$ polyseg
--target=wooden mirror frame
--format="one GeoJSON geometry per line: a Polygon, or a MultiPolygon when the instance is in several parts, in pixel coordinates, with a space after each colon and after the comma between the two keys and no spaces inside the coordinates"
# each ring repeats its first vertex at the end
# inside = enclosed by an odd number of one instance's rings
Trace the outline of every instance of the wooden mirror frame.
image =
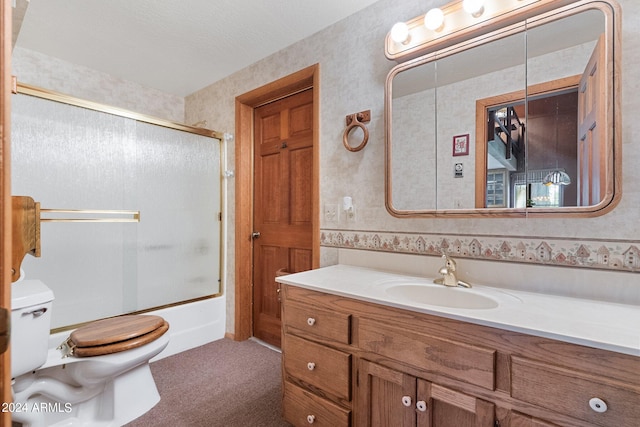
{"type": "MultiPolygon", "coordinates": [[[[621,11],[619,5],[612,0],[580,0],[552,10],[532,8],[529,14],[520,14],[521,25],[505,19],[503,29],[499,24],[504,19],[498,16],[491,21],[491,28],[502,28],[490,34],[486,34],[486,29],[479,28],[476,32],[468,30],[464,31],[467,36],[465,40],[456,39],[454,46],[446,36],[431,45],[429,50],[421,56],[396,66],[388,74],[385,87],[385,205],[389,213],[395,217],[402,218],[438,217],[447,218],[490,217],[597,217],[611,211],[618,203],[621,197],[622,174],[621,167],[622,162],[621,151],[622,146],[621,135],[620,77],[621,63],[620,53],[621,39],[620,25],[621,11]],[[604,196],[598,204],[587,206],[544,208],[500,208],[399,210],[394,207],[392,201],[392,125],[392,80],[398,73],[441,58],[462,52],[476,46],[522,31],[525,19],[528,26],[536,26],[591,9],[598,9],[604,14],[606,34],[606,61],[607,75],[612,77],[606,80],[605,91],[609,100],[605,123],[606,131],[606,173],[607,179],[604,196]]],[[[476,158],[476,171],[478,171],[478,162],[486,162],[486,150],[480,150],[480,155],[485,155],[483,159],[476,158]]],[[[533,94],[541,88],[530,85],[525,91],[533,94]]],[[[483,114],[476,106],[476,117],[483,114]]],[[[476,204],[478,199],[477,192],[481,191],[476,184],[476,204]]],[[[479,133],[476,124],[476,139],[479,133]]],[[[487,173],[484,165],[482,174],[487,173]]],[[[542,0],[547,5],[551,2],[542,0]]],[[[485,188],[486,183],[480,187],[485,188]]]]}

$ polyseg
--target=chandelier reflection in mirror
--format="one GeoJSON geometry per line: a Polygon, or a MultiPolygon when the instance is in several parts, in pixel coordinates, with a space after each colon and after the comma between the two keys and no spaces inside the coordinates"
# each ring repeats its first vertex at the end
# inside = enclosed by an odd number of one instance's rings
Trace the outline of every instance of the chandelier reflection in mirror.
{"type": "Polygon", "coordinates": [[[567,173],[561,170],[557,169],[547,174],[544,179],[543,184],[547,186],[554,185],[567,185],[571,184],[571,179],[567,173]]]}
{"type": "Polygon", "coordinates": [[[565,186],[571,184],[571,180],[569,176],[565,171],[558,168],[558,163],[557,159],[558,153],[558,127],[559,107],[559,103],[556,97],[555,127],[555,145],[556,165],[556,169],[549,172],[544,178],[543,183],[546,187],[553,185],[563,185],[565,186]]]}

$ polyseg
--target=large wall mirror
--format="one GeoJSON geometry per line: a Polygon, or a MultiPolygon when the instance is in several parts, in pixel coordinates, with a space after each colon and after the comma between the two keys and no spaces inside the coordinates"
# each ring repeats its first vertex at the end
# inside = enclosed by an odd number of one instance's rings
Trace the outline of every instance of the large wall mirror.
{"type": "Polygon", "coordinates": [[[612,209],[620,198],[620,157],[618,75],[619,58],[618,7],[605,1],[580,1],[561,8],[526,18],[494,31],[423,55],[394,67],[388,75],[385,93],[386,157],[386,206],[393,216],[519,216],[556,215],[598,216],[612,209]]]}

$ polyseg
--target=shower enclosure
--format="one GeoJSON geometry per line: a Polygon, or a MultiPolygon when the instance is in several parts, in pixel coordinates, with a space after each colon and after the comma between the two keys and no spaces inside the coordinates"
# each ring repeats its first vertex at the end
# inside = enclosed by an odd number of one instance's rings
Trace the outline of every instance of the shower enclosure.
{"type": "Polygon", "coordinates": [[[55,298],[52,318],[53,328],[60,328],[101,318],[217,296],[221,294],[221,137],[217,132],[169,123],[117,109],[63,97],[48,96],[48,92],[25,88],[12,98],[12,195],[31,196],[44,209],[80,210],[75,213],[48,213],[53,221],[41,223],[41,258],[26,256],[23,262],[24,278],[41,280],[54,291],[55,298]],[[140,211],[140,222],[120,222],[116,216],[85,213],[86,210],[140,211]],[[69,221],[70,215],[77,219],[92,219],[86,222],[69,221]]]}

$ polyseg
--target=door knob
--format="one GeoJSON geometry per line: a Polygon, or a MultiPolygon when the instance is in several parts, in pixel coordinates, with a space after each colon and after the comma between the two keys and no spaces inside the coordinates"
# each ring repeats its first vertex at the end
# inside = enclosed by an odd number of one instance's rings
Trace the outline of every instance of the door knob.
{"type": "Polygon", "coordinates": [[[260,237],[261,233],[258,231],[254,231],[251,235],[252,240],[253,239],[256,239],[260,237]]]}

